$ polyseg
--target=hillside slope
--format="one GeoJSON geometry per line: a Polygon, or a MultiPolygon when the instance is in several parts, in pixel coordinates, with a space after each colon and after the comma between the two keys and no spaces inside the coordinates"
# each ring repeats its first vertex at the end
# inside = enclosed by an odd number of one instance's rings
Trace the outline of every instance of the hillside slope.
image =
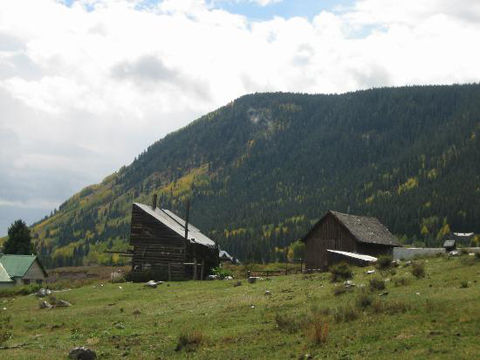
{"type": "Polygon", "coordinates": [[[167,136],[151,146],[130,165],[122,168],[99,184],[87,187],[69,199],[51,216],[36,224],[33,229],[40,253],[50,265],[67,265],[85,262],[120,263],[122,258],[102,253],[106,249],[125,249],[128,237],[131,202],[149,202],[153,193],[159,193],[163,205],[183,215],[185,196],[192,198],[191,221],[240,259],[270,260],[275,257],[274,246],[283,246],[297,239],[328,209],[376,216],[396,234],[410,241],[425,240],[430,244],[440,241],[442,235],[450,230],[480,232],[480,144],[480,85],[392,88],[378,89],[338,95],[312,95],[277,93],[247,95],[195,121],[188,126],[167,136]]]}

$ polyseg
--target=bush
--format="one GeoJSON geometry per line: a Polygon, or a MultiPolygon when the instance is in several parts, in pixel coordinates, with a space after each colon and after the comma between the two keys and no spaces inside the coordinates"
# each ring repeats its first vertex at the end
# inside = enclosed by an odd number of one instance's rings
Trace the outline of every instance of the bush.
{"type": "Polygon", "coordinates": [[[417,278],[421,278],[425,277],[425,267],[423,262],[415,262],[413,263],[412,264],[412,271],[411,269],[412,275],[413,275],[417,278]]]}
{"type": "Polygon", "coordinates": [[[213,274],[218,276],[221,279],[223,279],[228,276],[232,276],[233,278],[233,272],[229,270],[218,267],[216,269],[215,267],[212,271],[213,274]]]}
{"type": "Polygon", "coordinates": [[[275,318],[276,325],[279,330],[285,331],[289,333],[293,333],[297,332],[300,328],[304,327],[306,321],[305,316],[291,316],[278,313],[276,313],[275,318]]]}
{"type": "Polygon", "coordinates": [[[314,316],[311,321],[308,329],[308,333],[312,341],[316,344],[322,344],[326,343],[328,335],[329,325],[328,327],[328,322],[323,319],[322,317],[318,316],[314,316]]]}
{"type": "Polygon", "coordinates": [[[23,295],[28,295],[34,293],[35,293],[43,286],[39,284],[30,284],[28,285],[19,286],[15,286],[8,288],[7,288],[0,290],[0,298],[3,297],[9,297],[23,295]]]}
{"type": "Polygon", "coordinates": [[[340,307],[336,309],[333,315],[334,316],[334,320],[338,323],[343,322],[349,322],[355,320],[359,317],[359,315],[358,311],[354,308],[350,306],[346,306],[348,307],[340,307]]]}
{"type": "Polygon", "coordinates": [[[463,288],[468,288],[468,281],[462,281],[460,287],[463,288]]]}
{"type": "Polygon", "coordinates": [[[347,289],[343,286],[338,286],[334,288],[333,291],[334,296],[338,296],[343,294],[347,292],[347,289]]]}
{"type": "Polygon", "coordinates": [[[379,256],[376,264],[378,269],[385,270],[391,268],[392,266],[393,257],[389,255],[382,255],[380,256],[379,256]]]}
{"type": "Polygon", "coordinates": [[[345,263],[340,263],[330,267],[331,279],[332,282],[336,282],[344,280],[350,279],[353,277],[353,273],[349,266],[345,263]]]}
{"type": "Polygon", "coordinates": [[[111,273],[110,277],[110,281],[113,283],[122,283],[126,281],[125,276],[124,274],[120,272],[115,271],[111,273]]]}
{"type": "Polygon", "coordinates": [[[383,279],[377,278],[372,278],[374,279],[370,279],[369,283],[370,285],[370,289],[371,291],[380,290],[384,290],[385,288],[385,282],[383,279]]]}
{"type": "Polygon", "coordinates": [[[357,298],[356,305],[361,309],[365,309],[370,306],[371,306],[373,301],[372,297],[369,294],[365,293],[361,293],[357,298]]]}
{"type": "Polygon", "coordinates": [[[398,277],[400,278],[395,278],[394,281],[395,286],[404,286],[409,284],[410,282],[410,280],[408,278],[404,277],[398,277]]]}
{"type": "Polygon", "coordinates": [[[179,351],[183,349],[184,349],[188,352],[190,352],[195,351],[198,347],[204,340],[204,335],[200,332],[196,330],[192,331],[190,331],[180,334],[178,340],[177,347],[176,345],[175,351],[179,351]]]}
{"type": "Polygon", "coordinates": [[[0,345],[3,345],[6,341],[10,339],[11,335],[11,331],[10,331],[12,327],[10,323],[11,318],[9,317],[11,316],[4,316],[0,317],[0,345]]]}
{"type": "Polygon", "coordinates": [[[375,300],[372,304],[372,311],[377,314],[382,314],[380,313],[391,315],[399,313],[405,313],[410,307],[406,304],[400,301],[385,302],[380,300],[375,300]]]}

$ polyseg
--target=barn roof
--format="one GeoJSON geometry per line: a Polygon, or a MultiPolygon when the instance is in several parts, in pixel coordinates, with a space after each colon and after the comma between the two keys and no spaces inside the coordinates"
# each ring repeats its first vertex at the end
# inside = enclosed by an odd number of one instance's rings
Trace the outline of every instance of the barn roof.
{"type": "Polygon", "coordinates": [[[346,214],[330,210],[317,223],[304,238],[305,240],[315,228],[330,214],[334,216],[353,236],[358,242],[391,246],[401,246],[393,234],[375,217],[370,217],[346,214]]]}
{"type": "Polygon", "coordinates": [[[48,275],[39,261],[36,255],[27,255],[5,254],[0,255],[0,263],[6,271],[10,277],[23,277],[30,268],[35,261],[37,261],[45,276],[48,275]]]}
{"type": "MultiPolygon", "coordinates": [[[[185,220],[181,218],[177,215],[167,209],[163,209],[157,208],[153,210],[151,206],[139,203],[133,203],[139,208],[153,217],[172,230],[178,234],[183,237],[185,236],[185,220]]],[[[200,230],[194,226],[189,222],[188,225],[188,239],[191,243],[195,243],[203,245],[212,248],[216,246],[215,242],[200,232],[200,230]]]]}

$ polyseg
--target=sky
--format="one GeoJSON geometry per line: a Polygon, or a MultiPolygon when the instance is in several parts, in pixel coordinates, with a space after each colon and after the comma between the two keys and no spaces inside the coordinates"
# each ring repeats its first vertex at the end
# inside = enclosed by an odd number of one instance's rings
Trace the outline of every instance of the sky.
{"type": "Polygon", "coordinates": [[[152,143],[201,116],[247,93],[273,91],[312,93],[339,93],[375,87],[480,82],[480,1],[472,0],[137,0],[0,0],[0,236],[5,235],[10,224],[20,217],[30,224],[48,214],[74,193],[128,164],[152,143]]]}

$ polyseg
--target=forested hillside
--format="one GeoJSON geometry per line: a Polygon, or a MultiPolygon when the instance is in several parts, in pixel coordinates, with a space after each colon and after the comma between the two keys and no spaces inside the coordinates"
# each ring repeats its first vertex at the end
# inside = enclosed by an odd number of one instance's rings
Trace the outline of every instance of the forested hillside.
{"type": "Polygon", "coordinates": [[[283,93],[248,94],[154,143],[130,165],[109,176],[100,184],[89,186],[65,202],[52,215],[32,227],[38,250],[49,266],[88,263],[117,263],[126,260],[103,252],[107,249],[121,250],[128,247],[130,213],[132,201],[150,203],[152,194],[158,193],[164,206],[183,216],[185,197],[191,197],[191,221],[226,249],[242,260],[269,261],[276,257],[275,247],[282,247],[299,238],[329,209],[352,213],[376,216],[405,242],[423,241],[430,245],[437,244],[448,231],[480,231],[480,85],[458,85],[375,89],[340,95],[310,95],[283,93]]]}

